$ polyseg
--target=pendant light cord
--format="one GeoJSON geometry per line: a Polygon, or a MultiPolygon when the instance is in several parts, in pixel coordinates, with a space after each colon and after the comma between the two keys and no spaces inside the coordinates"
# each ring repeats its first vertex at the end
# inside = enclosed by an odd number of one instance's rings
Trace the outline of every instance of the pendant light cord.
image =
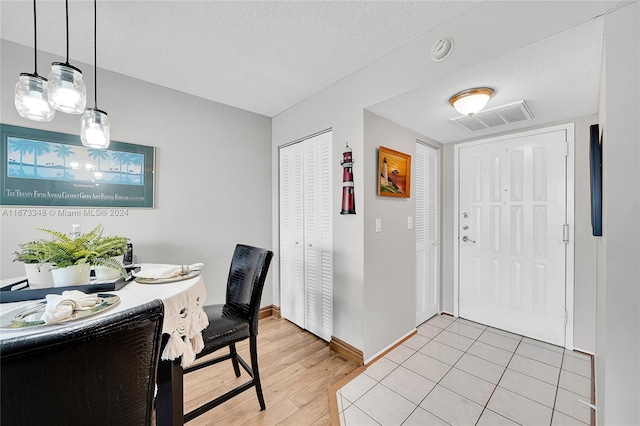
{"type": "Polygon", "coordinates": [[[65,0],[66,20],[66,65],[69,65],[69,25],[68,4],[68,0],[65,0]]]}
{"type": "Polygon", "coordinates": [[[38,78],[37,69],[37,28],[36,15],[37,17],[36,8],[36,0],[33,0],[34,16],[34,76],[38,78]]]}
{"type": "Polygon", "coordinates": [[[94,0],[94,108],[96,109],[98,108],[97,101],[97,0],[94,0]]]}

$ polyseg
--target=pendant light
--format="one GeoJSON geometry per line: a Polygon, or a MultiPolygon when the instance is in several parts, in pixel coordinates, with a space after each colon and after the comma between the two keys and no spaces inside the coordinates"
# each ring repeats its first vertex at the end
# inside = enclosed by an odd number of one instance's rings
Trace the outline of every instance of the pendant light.
{"type": "Polygon", "coordinates": [[[51,66],[51,71],[48,78],[49,81],[48,86],[49,91],[48,98],[52,107],[62,112],[73,114],[80,114],[84,111],[86,104],[86,85],[82,78],[82,71],[76,67],[69,64],[69,29],[68,0],[65,0],[66,20],[66,62],[53,62],[51,66]]]}
{"type": "Polygon", "coordinates": [[[85,109],[82,117],[81,128],[81,140],[83,145],[91,148],[104,149],[108,148],[110,141],[110,125],[107,113],[97,108],[97,9],[96,0],[94,0],[94,101],[94,108],[89,108],[85,109]]]}
{"type": "Polygon", "coordinates": [[[36,121],[50,122],[55,115],[55,111],[48,102],[48,92],[47,79],[38,75],[37,70],[37,40],[36,11],[36,0],[33,0],[34,18],[34,73],[21,73],[18,82],[15,87],[14,98],[14,103],[19,115],[24,118],[36,121]]]}

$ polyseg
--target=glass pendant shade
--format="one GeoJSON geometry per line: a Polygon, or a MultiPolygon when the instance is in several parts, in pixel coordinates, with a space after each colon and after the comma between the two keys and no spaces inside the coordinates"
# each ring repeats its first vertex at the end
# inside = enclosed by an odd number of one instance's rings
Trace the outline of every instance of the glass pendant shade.
{"type": "Polygon", "coordinates": [[[82,77],[82,72],[77,68],[65,63],[54,62],[51,67],[52,69],[48,78],[48,99],[53,108],[62,112],[73,114],[82,114],[86,106],[86,85],[82,77]]]}
{"type": "Polygon", "coordinates": [[[49,122],[55,117],[55,111],[48,102],[48,92],[47,79],[34,74],[22,73],[19,78],[19,80],[15,87],[14,98],[15,107],[21,117],[36,121],[49,122]]]}
{"type": "Polygon", "coordinates": [[[451,97],[450,104],[461,114],[470,116],[482,110],[495,93],[493,89],[487,88],[475,88],[473,89],[469,89],[458,93],[451,97]]]}
{"type": "Polygon", "coordinates": [[[91,148],[100,149],[107,149],[110,143],[110,125],[107,113],[101,110],[93,108],[87,108],[82,115],[81,132],[81,140],[83,145],[91,148]]]}

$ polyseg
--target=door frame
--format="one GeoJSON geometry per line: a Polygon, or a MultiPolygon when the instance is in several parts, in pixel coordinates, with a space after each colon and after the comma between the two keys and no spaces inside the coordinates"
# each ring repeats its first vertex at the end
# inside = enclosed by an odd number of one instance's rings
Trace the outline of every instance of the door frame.
{"type": "Polygon", "coordinates": [[[567,313],[565,328],[565,347],[573,351],[574,317],[574,259],[575,249],[574,230],[575,220],[574,216],[575,150],[575,137],[574,122],[564,124],[540,128],[528,131],[513,133],[507,135],[487,138],[454,145],[454,230],[453,234],[454,262],[453,296],[454,300],[454,316],[459,318],[459,219],[460,215],[459,208],[459,152],[461,148],[513,139],[564,130],[566,135],[568,150],[567,154],[566,181],[567,185],[565,197],[566,207],[566,222],[569,226],[569,241],[566,247],[565,288],[565,309],[567,313]]]}

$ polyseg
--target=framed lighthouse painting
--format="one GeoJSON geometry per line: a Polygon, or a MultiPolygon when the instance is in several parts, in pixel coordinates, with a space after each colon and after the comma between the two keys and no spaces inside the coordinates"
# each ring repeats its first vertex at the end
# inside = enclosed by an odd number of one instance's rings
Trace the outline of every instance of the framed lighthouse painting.
{"type": "Polygon", "coordinates": [[[411,166],[411,156],[382,146],[380,145],[378,159],[378,195],[383,196],[406,198],[410,198],[411,166]]]}

